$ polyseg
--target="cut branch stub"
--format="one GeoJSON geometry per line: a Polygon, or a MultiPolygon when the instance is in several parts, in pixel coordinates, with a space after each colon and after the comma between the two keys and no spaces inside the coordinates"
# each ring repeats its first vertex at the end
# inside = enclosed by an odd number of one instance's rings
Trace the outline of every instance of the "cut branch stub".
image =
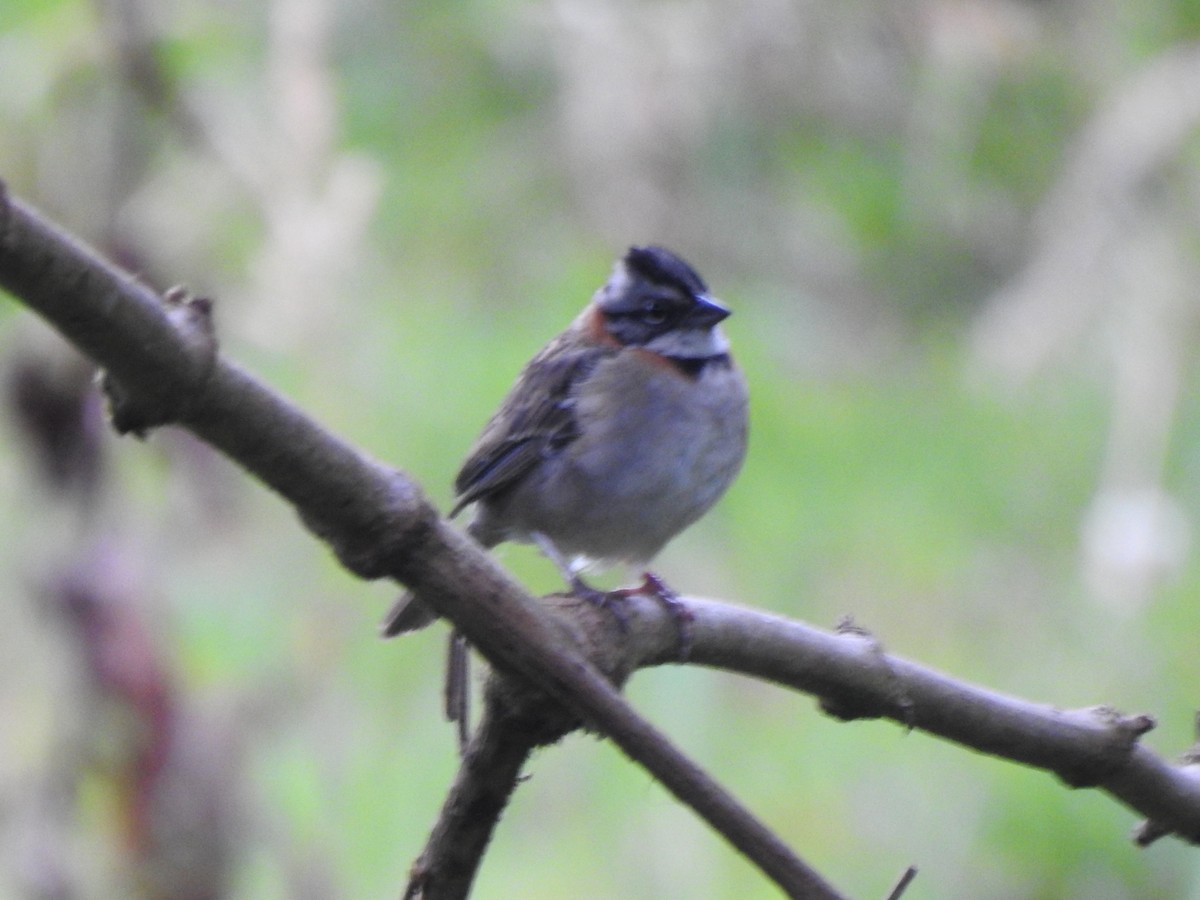
{"type": "Polygon", "coordinates": [[[915,704],[903,681],[892,666],[884,647],[868,630],[848,616],[838,622],[835,632],[841,641],[855,647],[862,662],[864,675],[874,684],[871,691],[858,690],[821,696],[818,703],[820,709],[829,716],[844,721],[863,719],[891,718],[903,722],[910,730],[914,724],[913,719],[915,704]]]}
{"type": "Polygon", "coordinates": [[[192,296],[183,286],[174,286],[163,294],[162,301],[167,320],[176,328],[183,350],[178,377],[158,381],[151,390],[143,382],[136,391],[129,391],[106,370],[101,373],[100,386],[108,401],[110,419],[113,427],[119,434],[133,434],[142,438],[149,429],[183,420],[187,411],[203,393],[216,362],[218,348],[212,317],[213,304],[209,298],[192,296]]]}
{"type": "Polygon", "coordinates": [[[1153,717],[1146,715],[1127,716],[1108,706],[1097,706],[1061,712],[1064,720],[1096,732],[1096,739],[1089,744],[1090,753],[1084,758],[1074,758],[1069,765],[1056,765],[1053,770],[1064,783],[1073,788],[1090,788],[1103,784],[1116,772],[1126,765],[1140,737],[1157,726],[1153,717]]]}

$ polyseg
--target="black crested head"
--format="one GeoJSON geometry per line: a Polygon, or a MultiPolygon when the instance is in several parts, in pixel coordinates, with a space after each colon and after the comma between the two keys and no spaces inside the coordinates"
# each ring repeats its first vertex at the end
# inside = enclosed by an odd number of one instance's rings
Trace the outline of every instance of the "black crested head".
{"type": "Polygon", "coordinates": [[[692,295],[706,294],[708,289],[704,281],[688,263],[670,251],[658,246],[632,246],[626,253],[624,261],[629,270],[652,283],[681,289],[692,295]]]}
{"type": "Polygon", "coordinates": [[[718,356],[725,352],[726,343],[716,326],[729,315],[729,310],[709,295],[703,280],[683,259],[658,246],[634,246],[627,251],[611,277],[595,297],[607,334],[621,346],[646,347],[664,356],[693,358],[718,356]]]}

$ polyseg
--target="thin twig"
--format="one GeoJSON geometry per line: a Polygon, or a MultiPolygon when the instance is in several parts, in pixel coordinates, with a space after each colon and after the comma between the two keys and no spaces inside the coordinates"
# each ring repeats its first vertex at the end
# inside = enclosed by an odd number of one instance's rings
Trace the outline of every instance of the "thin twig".
{"type": "Polygon", "coordinates": [[[914,866],[909,866],[901,875],[895,884],[883,900],[899,900],[916,877],[918,869],[914,866]]]}

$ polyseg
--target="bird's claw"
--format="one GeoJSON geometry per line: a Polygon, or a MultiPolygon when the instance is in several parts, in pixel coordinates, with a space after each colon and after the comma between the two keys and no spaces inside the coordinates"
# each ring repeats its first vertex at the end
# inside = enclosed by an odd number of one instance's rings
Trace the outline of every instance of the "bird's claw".
{"type": "MultiPolygon", "coordinates": [[[[610,604],[617,598],[625,599],[634,594],[640,594],[652,597],[661,603],[676,624],[679,638],[679,661],[684,662],[689,658],[693,643],[693,633],[694,613],[673,589],[654,573],[648,571],[643,573],[643,583],[639,587],[618,589],[604,595],[604,604],[610,604]]],[[[623,613],[618,613],[618,617],[623,617],[623,613]]]]}
{"type": "Polygon", "coordinates": [[[624,588],[611,591],[602,591],[589,585],[577,574],[572,574],[569,579],[572,594],[608,612],[613,616],[622,632],[627,633],[629,629],[629,614],[623,607],[624,601],[633,594],[643,594],[657,599],[664,607],[676,624],[679,638],[679,659],[682,663],[689,658],[694,640],[693,630],[694,614],[690,607],[682,601],[679,595],[654,573],[648,571],[643,574],[643,584],[636,588],[624,588]]]}
{"type": "Polygon", "coordinates": [[[665,608],[676,624],[679,637],[679,660],[684,663],[690,655],[694,639],[694,614],[690,607],[682,601],[679,595],[654,573],[648,571],[643,573],[643,583],[638,592],[656,598],[665,608]]]}
{"type": "Polygon", "coordinates": [[[617,623],[622,633],[627,633],[629,628],[629,617],[623,606],[622,602],[627,594],[621,591],[606,592],[588,585],[579,575],[575,574],[570,577],[570,584],[572,595],[583,599],[597,607],[610,613],[617,623]]]}

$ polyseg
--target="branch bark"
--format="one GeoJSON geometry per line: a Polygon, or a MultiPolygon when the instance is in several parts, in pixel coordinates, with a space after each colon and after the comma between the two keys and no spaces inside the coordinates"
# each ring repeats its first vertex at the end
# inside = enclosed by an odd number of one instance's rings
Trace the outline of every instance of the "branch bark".
{"type": "MultiPolygon", "coordinates": [[[[1147,818],[1134,836],[1141,845],[1168,833],[1200,845],[1200,746],[1184,750],[1178,763],[1167,761],[1138,740],[1156,724],[1150,715],[1126,716],[1105,705],[1067,711],[1009,696],[957,680],[912,661],[886,653],[880,643],[860,629],[846,623],[833,634],[776,615],[719,601],[683,596],[682,601],[693,619],[693,642],[688,661],[770,681],[819,697],[823,710],[840,719],[883,718],[942,737],[974,750],[1051,772],[1072,788],[1095,787],[1147,818]]],[[[652,598],[634,595],[626,611],[638,639],[630,648],[638,656],[625,662],[631,669],[672,661],[676,637],[673,621],[652,598]]]]}
{"type": "MultiPolygon", "coordinates": [[[[524,681],[508,677],[494,670],[485,685],[483,717],[467,745],[458,773],[425,846],[412,868],[404,900],[457,900],[467,896],[491,835],[520,779],[524,764],[536,748],[556,742],[581,724],[560,705],[524,681]]],[[[558,618],[575,647],[613,683],[620,686],[628,676],[639,654],[630,652],[626,629],[610,611],[572,596],[559,594],[542,598],[558,618]]]]}
{"type": "MultiPolygon", "coordinates": [[[[677,598],[691,624],[688,662],[765,680],[818,697],[825,712],[842,719],[883,718],[942,737],[978,751],[1051,772],[1071,787],[1096,787],[1150,818],[1135,831],[1135,840],[1142,845],[1170,833],[1200,843],[1200,756],[1193,750],[1178,765],[1170,764],[1137,742],[1155,723],[1147,716],[1123,716],[1106,707],[1062,710],[1004,695],[954,679],[903,658],[887,654],[876,639],[847,622],[834,634],[768,613],[695,597],[677,598]]],[[[561,717],[560,708],[523,683],[495,672],[487,684],[485,712],[431,836],[413,868],[406,898],[459,898],[465,896],[495,825],[517,783],[523,762],[536,747],[558,740],[580,723],[561,717]]],[[[544,598],[581,652],[618,685],[639,668],[679,662],[679,619],[655,596],[640,593],[628,595],[622,609],[623,628],[609,612],[560,594],[544,598]]],[[[898,899],[916,874],[910,868],[889,895],[898,899]]]]}
{"type": "Polygon", "coordinates": [[[584,722],[609,738],[700,815],[791,897],[838,897],[831,886],[625,702],[606,678],[564,638],[560,627],[472,541],[443,521],[412,479],[369,458],[321,428],[295,407],[218,353],[211,325],[211,302],[174,289],[161,298],[141,281],[118,269],[12,196],[0,185],[0,284],[50,323],[105,370],[114,426],[134,434],[164,424],[179,424],[213,445],[294,505],[307,527],[329,544],[347,569],[364,578],[391,577],[415,590],[441,615],[451,621],[497,668],[528,680],[584,722]]]}

